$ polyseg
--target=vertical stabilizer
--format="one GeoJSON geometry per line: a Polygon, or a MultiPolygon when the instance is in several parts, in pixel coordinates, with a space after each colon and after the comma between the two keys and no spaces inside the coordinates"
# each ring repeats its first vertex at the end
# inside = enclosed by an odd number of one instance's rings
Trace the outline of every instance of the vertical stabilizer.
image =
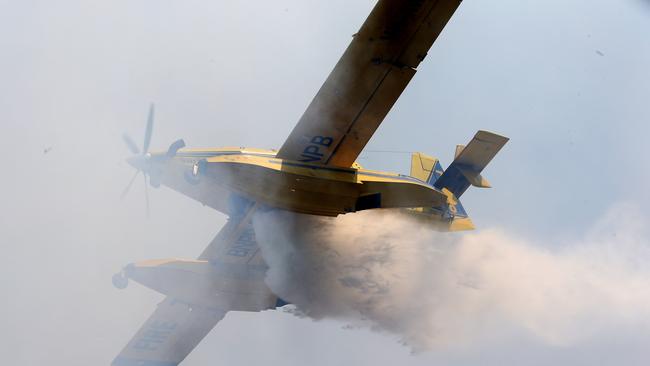
{"type": "Polygon", "coordinates": [[[435,165],[437,161],[437,159],[426,155],[422,153],[417,152],[412,154],[411,161],[410,176],[421,180],[428,183],[435,165]]]}
{"type": "Polygon", "coordinates": [[[434,158],[422,153],[417,152],[412,154],[411,163],[410,176],[421,180],[429,184],[433,185],[442,174],[444,171],[438,159],[434,158]]]}

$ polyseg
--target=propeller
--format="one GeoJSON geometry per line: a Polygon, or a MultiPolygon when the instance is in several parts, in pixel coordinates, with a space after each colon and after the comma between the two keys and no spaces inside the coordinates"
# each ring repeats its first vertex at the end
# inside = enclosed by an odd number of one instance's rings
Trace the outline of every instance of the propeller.
{"type": "Polygon", "coordinates": [[[145,130],[142,152],[138,149],[137,145],[134,141],[128,134],[124,133],[122,137],[128,149],[135,155],[141,155],[143,156],[147,154],[151,140],[153,129],[154,118],[155,108],[153,102],[149,108],[147,122],[145,130]]]}
{"type": "Polygon", "coordinates": [[[141,154],[140,153],[140,151],[134,141],[125,133],[124,133],[122,137],[129,150],[135,155],[141,154]]]}
{"type": "MultiPolygon", "coordinates": [[[[160,183],[155,174],[152,178],[151,166],[152,158],[148,152],[152,136],[155,110],[153,102],[149,109],[142,148],[142,150],[140,150],[134,140],[125,133],[122,136],[124,142],[133,156],[127,159],[130,165],[137,169],[135,173],[121,194],[121,199],[127,195],[138,175],[142,172],[145,186],[145,197],[147,217],[149,216],[149,203],[148,188],[149,184],[157,187],[160,183]]],[[[174,157],[179,149],[185,147],[185,143],[181,138],[172,143],[164,156],[155,156],[156,162],[163,162],[174,157]]]]}
{"type": "Polygon", "coordinates": [[[150,106],[148,115],[146,128],[144,137],[143,148],[143,154],[146,154],[148,151],[152,135],[154,116],[154,106],[153,102],[150,106]]]}
{"type": "Polygon", "coordinates": [[[124,142],[129,150],[134,156],[128,159],[131,164],[137,169],[131,180],[122,192],[120,197],[123,198],[127,195],[138,175],[142,172],[145,186],[145,197],[147,218],[149,215],[149,203],[148,192],[147,175],[144,169],[145,169],[148,158],[147,156],[152,136],[155,110],[154,104],[152,103],[149,108],[143,143],[141,152],[137,145],[131,137],[125,133],[122,136],[124,142]]]}

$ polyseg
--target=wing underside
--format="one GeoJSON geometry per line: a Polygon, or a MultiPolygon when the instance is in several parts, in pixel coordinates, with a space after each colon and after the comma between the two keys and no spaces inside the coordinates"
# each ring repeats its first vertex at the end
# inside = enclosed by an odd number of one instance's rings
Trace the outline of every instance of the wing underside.
{"type": "Polygon", "coordinates": [[[180,363],[225,315],[226,311],[219,309],[213,309],[194,306],[173,299],[169,297],[158,305],[154,312],[123,350],[112,363],[113,366],[174,366],[180,363]]]}
{"type": "Polygon", "coordinates": [[[362,26],[278,153],[279,158],[350,168],[415,73],[418,66],[462,0],[380,0],[362,26]]]}
{"type": "Polygon", "coordinates": [[[114,360],[112,366],[177,366],[228,312],[233,310],[248,311],[261,311],[275,307],[277,298],[264,284],[266,266],[256,242],[251,222],[252,216],[257,208],[256,204],[250,204],[238,215],[232,216],[196,261],[174,259],[142,262],[127,266],[125,270],[133,280],[167,295],[154,312],[114,360]]]}

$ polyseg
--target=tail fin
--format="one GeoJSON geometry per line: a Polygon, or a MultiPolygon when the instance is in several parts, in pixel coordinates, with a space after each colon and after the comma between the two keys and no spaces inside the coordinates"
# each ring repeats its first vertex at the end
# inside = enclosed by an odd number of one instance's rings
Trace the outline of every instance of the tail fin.
{"type": "Polygon", "coordinates": [[[430,184],[433,184],[443,173],[442,167],[437,159],[421,153],[417,152],[412,154],[411,163],[410,176],[414,177],[430,184]]]}
{"type": "Polygon", "coordinates": [[[488,164],[505,144],[510,139],[487,131],[478,131],[472,140],[464,147],[461,145],[457,146],[455,159],[445,172],[435,181],[434,186],[439,189],[445,188],[452,192],[456,197],[460,197],[467,189],[471,185],[478,187],[487,188],[491,187],[488,181],[479,174],[488,164]]]}

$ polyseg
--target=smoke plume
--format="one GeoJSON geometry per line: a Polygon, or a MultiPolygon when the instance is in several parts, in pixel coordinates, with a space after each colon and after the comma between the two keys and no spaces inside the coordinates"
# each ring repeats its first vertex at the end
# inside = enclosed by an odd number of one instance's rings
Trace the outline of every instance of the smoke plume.
{"type": "Polygon", "coordinates": [[[533,242],[496,228],[470,233],[436,233],[390,210],[360,212],[332,218],[325,218],[274,211],[260,213],[253,219],[258,241],[269,266],[267,283],[275,293],[295,305],[297,314],[314,319],[332,318],[341,320],[353,327],[363,327],[396,334],[414,351],[467,345],[476,342],[493,342],[519,336],[531,337],[550,345],[568,346],[615,329],[650,329],[650,244],[642,216],[632,206],[622,205],[610,210],[581,240],[565,243],[533,242]]]}

